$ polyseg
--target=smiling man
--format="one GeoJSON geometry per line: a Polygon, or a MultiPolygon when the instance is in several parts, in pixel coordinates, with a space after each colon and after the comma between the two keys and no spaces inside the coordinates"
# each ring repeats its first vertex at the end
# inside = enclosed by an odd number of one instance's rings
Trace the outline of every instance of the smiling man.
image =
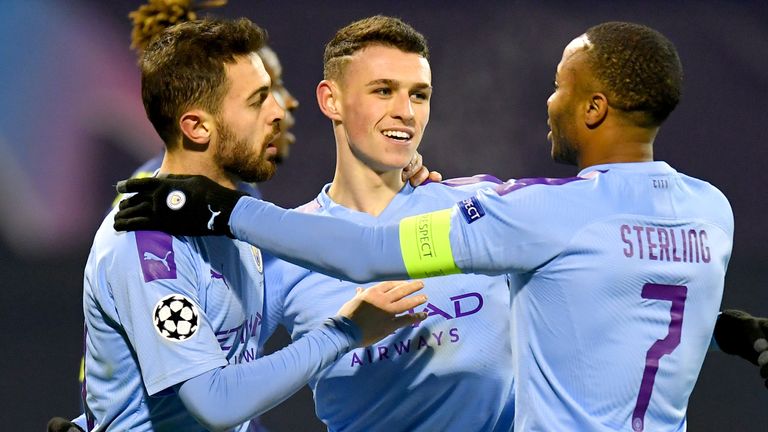
{"type": "MultiPolygon", "coordinates": [[[[429,314],[429,318],[417,326],[400,331],[371,346],[351,351],[311,380],[317,415],[332,431],[470,431],[511,430],[514,413],[513,382],[510,365],[512,357],[508,320],[509,292],[505,277],[458,275],[426,281],[423,292],[429,296],[429,302],[419,310],[429,314]]],[[[440,183],[432,183],[414,188],[402,179],[402,172],[419,148],[429,120],[433,82],[426,39],[409,25],[394,17],[375,16],[356,21],[338,30],[324,50],[324,78],[316,88],[318,105],[332,125],[337,157],[333,180],[310,202],[301,207],[300,211],[372,225],[392,223],[403,217],[442,208],[494,184],[491,176],[440,183]]],[[[353,282],[332,278],[265,255],[265,281],[268,294],[265,334],[279,321],[297,339],[323,322],[327,315],[334,312],[357,287],[353,282]]]]}
{"type": "MultiPolygon", "coordinates": [[[[280,402],[305,384],[311,376],[354,347],[370,344],[402,326],[415,324],[424,314],[402,314],[427,300],[423,295],[403,298],[421,288],[422,283],[385,283],[349,293],[351,300],[288,347],[269,356],[256,359],[264,309],[263,268],[259,250],[237,240],[220,237],[175,237],[159,232],[116,233],[111,226],[113,211],[99,228],[86,265],[84,285],[84,310],[86,323],[84,400],[88,431],[117,430],[147,431],[250,430],[249,420],[280,402]]],[[[265,33],[246,18],[233,21],[203,20],[180,23],[162,31],[144,51],[141,59],[142,97],[148,117],[167,146],[159,174],[205,174],[222,186],[233,191],[239,181],[264,181],[274,174],[275,142],[284,113],[271,92],[271,81],[257,52],[264,45],[265,33]]],[[[208,226],[227,220],[220,207],[208,207],[208,226]]],[[[165,203],[180,210],[187,198],[179,190],[165,203]]]]}
{"type": "Polygon", "coordinates": [[[173,214],[162,203],[174,187],[182,188],[192,197],[187,212],[195,217],[195,229],[204,230],[205,206],[213,196],[234,208],[230,221],[208,231],[252,241],[297,263],[336,276],[359,280],[446,275],[455,273],[508,274],[512,295],[512,325],[516,405],[515,430],[686,430],[686,407],[717,323],[723,343],[737,342],[728,351],[765,366],[768,359],[764,332],[754,320],[732,326],[717,316],[733,240],[733,215],[727,199],[711,184],[678,172],[666,163],[653,160],[653,145],[660,127],[679,102],[683,71],[674,45],[660,33],[639,24],[611,22],[594,26],[566,45],[557,68],[554,92],[547,102],[553,159],[579,167],[579,176],[561,179],[538,178],[513,180],[480,192],[450,208],[408,217],[396,224],[375,227],[279,209],[267,203],[235,196],[202,177],[170,181],[131,181],[120,188],[142,192],[125,202],[114,223],[119,229],[155,227],[177,233],[173,214]],[[293,232],[288,242],[275,234],[279,229],[293,232]]]}

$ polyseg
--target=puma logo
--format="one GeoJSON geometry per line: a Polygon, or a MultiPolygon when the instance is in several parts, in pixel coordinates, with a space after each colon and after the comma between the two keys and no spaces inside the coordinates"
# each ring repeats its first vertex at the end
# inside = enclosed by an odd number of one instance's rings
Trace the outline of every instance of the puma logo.
{"type": "Polygon", "coordinates": [[[214,212],[211,207],[212,206],[208,205],[208,208],[212,215],[208,222],[207,227],[209,230],[213,231],[214,229],[214,221],[216,217],[220,214],[221,214],[221,211],[218,211],[214,212]]]}
{"type": "Polygon", "coordinates": [[[170,254],[174,252],[170,251],[169,251],[165,254],[164,258],[161,258],[157,256],[150,252],[144,252],[143,257],[144,261],[156,261],[160,262],[166,267],[167,271],[171,270],[167,260],[170,254]]]}

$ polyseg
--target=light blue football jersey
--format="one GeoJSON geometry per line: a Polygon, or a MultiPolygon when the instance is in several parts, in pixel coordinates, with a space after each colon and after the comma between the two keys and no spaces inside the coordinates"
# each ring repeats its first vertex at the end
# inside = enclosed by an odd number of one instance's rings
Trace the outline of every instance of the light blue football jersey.
{"type": "Polygon", "coordinates": [[[484,190],[448,209],[407,218],[398,225],[368,227],[337,219],[313,217],[247,198],[238,201],[229,223],[236,236],[306,266],[357,280],[377,280],[459,272],[510,275],[512,287],[512,324],[514,371],[516,379],[516,431],[685,431],[687,403],[708,348],[718,312],[733,239],[733,214],[727,199],[711,184],[679,173],[663,162],[596,165],[569,179],[522,179],[484,190]],[[287,240],[275,235],[276,227],[294,234],[287,240]]]}
{"type": "MultiPolygon", "coordinates": [[[[509,290],[505,276],[454,275],[425,280],[425,287],[421,292],[429,296],[428,303],[415,310],[428,312],[429,317],[417,326],[401,330],[371,346],[353,350],[309,382],[314,394],[317,416],[333,431],[454,431],[458,432],[511,430],[514,412],[511,346],[509,336],[509,290]]],[[[268,323],[282,323],[295,338],[314,328],[353,296],[358,284],[329,277],[265,255],[265,269],[268,323]]],[[[316,198],[298,210],[352,221],[365,225],[396,223],[402,217],[443,208],[471,195],[478,189],[495,185],[480,178],[454,179],[448,184],[434,183],[414,188],[407,184],[378,217],[346,208],[333,202],[324,189],[316,198]]]]}
{"type": "Polygon", "coordinates": [[[468,224],[462,207],[452,216],[450,237],[456,264],[464,271],[487,273],[506,271],[512,275],[513,304],[512,313],[517,387],[516,428],[528,431],[576,430],[593,431],[685,431],[687,405],[710,342],[722,296],[725,273],[732,249],[733,215],[727,199],[712,185],[676,172],[664,162],[600,165],[583,170],[576,179],[527,179],[514,181],[477,195],[474,202],[482,217],[468,224]]]}
{"type": "MultiPolygon", "coordinates": [[[[263,311],[263,277],[260,251],[250,245],[223,237],[174,237],[157,232],[116,233],[112,228],[115,209],[107,217],[98,231],[86,266],[84,282],[84,310],[86,325],[85,375],[85,408],[97,430],[168,431],[188,431],[203,430],[186,409],[171,387],[210,370],[230,364],[248,362],[256,358],[263,311]]],[[[237,430],[248,430],[245,423],[237,430]]]]}

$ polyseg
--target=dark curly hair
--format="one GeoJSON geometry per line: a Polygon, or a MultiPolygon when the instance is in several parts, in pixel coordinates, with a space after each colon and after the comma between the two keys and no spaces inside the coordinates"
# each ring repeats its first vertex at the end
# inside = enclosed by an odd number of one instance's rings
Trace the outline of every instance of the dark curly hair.
{"type": "Polygon", "coordinates": [[[246,18],[234,20],[204,19],[176,24],[164,30],[150,42],[143,52],[140,59],[142,98],[148,118],[166,144],[170,145],[180,137],[181,132],[178,125],[178,119],[183,112],[194,107],[201,108],[214,115],[219,112],[221,102],[229,87],[224,65],[236,63],[238,57],[246,56],[256,52],[266,44],[266,32],[246,18]]]}
{"type": "Polygon", "coordinates": [[[683,75],[682,65],[674,45],[664,36],[651,28],[638,24],[622,22],[607,22],[592,27],[585,32],[591,45],[586,51],[589,65],[594,76],[605,86],[609,103],[612,107],[622,110],[639,125],[645,127],[659,126],[674,109],[680,100],[683,75]]]}
{"type": "Polygon", "coordinates": [[[131,37],[131,48],[141,53],[157,35],[167,28],[178,23],[198,20],[198,11],[222,6],[226,4],[228,0],[206,0],[202,1],[186,0],[150,0],[145,4],[128,14],[133,26],[131,37]]]}
{"type": "Polygon", "coordinates": [[[427,59],[429,54],[426,39],[412,27],[398,18],[378,15],[356,21],[338,30],[333,39],[326,45],[324,53],[324,79],[336,79],[340,78],[343,67],[352,54],[370,45],[382,45],[396,48],[404,52],[418,54],[427,59]]]}

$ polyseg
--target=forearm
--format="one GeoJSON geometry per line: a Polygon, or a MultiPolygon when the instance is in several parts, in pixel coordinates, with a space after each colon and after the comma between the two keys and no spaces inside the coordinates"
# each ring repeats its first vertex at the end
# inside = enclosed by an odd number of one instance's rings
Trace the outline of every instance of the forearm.
{"type": "Polygon", "coordinates": [[[248,363],[235,364],[213,370],[186,381],[176,388],[185,406],[196,419],[207,428],[213,430],[226,430],[261,414],[283,401],[307,383],[312,376],[329,365],[349,350],[357,345],[360,337],[358,329],[348,321],[337,321],[333,323],[328,322],[319,328],[309,332],[299,339],[280,351],[248,363]]]}
{"type": "Polygon", "coordinates": [[[367,227],[337,218],[327,217],[286,210],[262,201],[244,197],[237,202],[230,219],[230,228],[235,237],[264,249],[287,261],[335,277],[360,282],[409,278],[402,258],[397,225],[378,227],[367,227]],[[330,237],[334,238],[333,242],[326,241],[330,237]]]}

